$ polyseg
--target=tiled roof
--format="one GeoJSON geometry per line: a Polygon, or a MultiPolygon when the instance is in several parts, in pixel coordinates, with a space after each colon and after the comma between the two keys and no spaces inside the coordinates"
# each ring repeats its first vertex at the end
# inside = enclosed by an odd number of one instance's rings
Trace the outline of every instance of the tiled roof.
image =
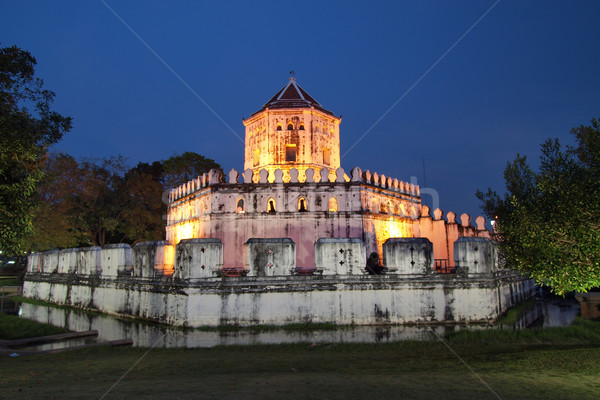
{"type": "Polygon", "coordinates": [[[253,115],[268,108],[269,109],[294,108],[309,108],[314,107],[314,108],[329,114],[333,115],[333,113],[325,109],[311,96],[297,84],[294,77],[290,77],[289,82],[268,101],[260,110],[253,114],[253,115]]]}

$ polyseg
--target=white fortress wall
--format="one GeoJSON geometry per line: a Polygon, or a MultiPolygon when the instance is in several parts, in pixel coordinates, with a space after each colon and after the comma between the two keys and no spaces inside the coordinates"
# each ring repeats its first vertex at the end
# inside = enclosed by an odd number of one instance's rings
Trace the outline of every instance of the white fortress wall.
{"type": "MultiPolygon", "coordinates": [[[[53,252],[34,254],[29,264],[24,287],[24,296],[54,303],[99,310],[106,313],[146,318],[175,325],[187,326],[252,325],[256,324],[281,325],[292,323],[323,322],[342,324],[386,324],[440,322],[479,322],[492,320],[509,307],[531,296],[534,290],[532,282],[516,273],[498,267],[493,241],[481,238],[461,238],[456,244],[458,272],[454,274],[438,274],[429,267],[433,256],[430,243],[427,239],[391,239],[384,244],[385,261],[390,265],[387,275],[368,275],[360,265],[364,244],[358,239],[322,239],[313,244],[319,257],[318,266],[323,275],[295,276],[293,251],[294,243],[290,238],[275,239],[256,239],[248,242],[246,265],[250,276],[224,277],[217,269],[222,255],[220,242],[214,239],[186,241],[176,246],[176,253],[185,256],[186,260],[177,262],[173,276],[159,274],[146,278],[130,274],[113,274],[116,270],[131,271],[133,265],[126,247],[119,246],[101,250],[101,269],[87,274],[78,272],[90,270],[81,264],[70,273],[38,272],[34,260],[54,257],[53,252]]],[[[73,249],[81,263],[91,262],[81,254],[90,254],[90,249],[73,249]]],[[[58,265],[56,271],[65,270],[58,265]]]]}

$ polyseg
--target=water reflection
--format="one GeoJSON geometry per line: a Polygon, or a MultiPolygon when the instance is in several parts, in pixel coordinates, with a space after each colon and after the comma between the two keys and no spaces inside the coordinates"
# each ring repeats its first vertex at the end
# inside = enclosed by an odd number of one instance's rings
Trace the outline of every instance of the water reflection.
{"type": "Polygon", "coordinates": [[[11,315],[17,315],[19,311],[20,303],[14,301],[9,297],[0,297],[0,312],[11,315]]]}
{"type": "MultiPolygon", "coordinates": [[[[436,325],[416,326],[366,326],[342,327],[332,330],[291,331],[287,330],[275,330],[256,332],[246,330],[234,331],[206,331],[195,329],[184,330],[163,325],[145,323],[131,319],[122,319],[102,314],[88,313],[73,309],[56,308],[48,306],[23,303],[19,312],[22,317],[75,331],[98,330],[98,341],[104,341],[128,338],[133,340],[134,346],[150,347],[154,346],[167,348],[182,347],[192,348],[222,345],[273,344],[308,342],[317,343],[363,342],[367,343],[390,342],[405,340],[436,340],[436,334],[440,336],[463,329],[485,329],[485,326],[436,325]]],[[[531,326],[547,327],[570,325],[578,312],[577,302],[560,302],[544,300],[536,303],[515,325],[503,328],[519,329],[531,326]]]]}

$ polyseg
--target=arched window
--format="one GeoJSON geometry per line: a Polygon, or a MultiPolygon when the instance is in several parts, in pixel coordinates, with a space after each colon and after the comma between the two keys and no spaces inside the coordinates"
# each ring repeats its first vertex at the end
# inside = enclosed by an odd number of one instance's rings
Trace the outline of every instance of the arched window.
{"type": "Polygon", "coordinates": [[[277,124],[277,128],[276,129],[277,131],[281,131],[282,129],[282,128],[281,124],[277,124]]]}
{"type": "Polygon", "coordinates": [[[294,127],[292,123],[289,123],[287,127],[287,130],[290,131],[294,129],[294,127]]]}
{"type": "Polygon", "coordinates": [[[300,130],[305,130],[304,124],[300,124],[299,129],[300,130]]]}
{"type": "Polygon", "coordinates": [[[237,202],[236,209],[236,213],[243,213],[245,212],[244,205],[244,200],[240,198],[237,202]]]}
{"type": "Polygon", "coordinates": [[[275,213],[276,211],[276,203],[274,198],[270,198],[268,201],[267,209],[268,213],[275,213]]]}
{"type": "Polygon", "coordinates": [[[307,205],[306,200],[304,197],[300,197],[298,200],[298,211],[301,212],[306,212],[307,210],[307,205]]]}
{"type": "Polygon", "coordinates": [[[329,206],[328,210],[331,212],[337,212],[338,210],[338,206],[337,201],[335,197],[331,197],[329,200],[328,206],[329,206]]]}

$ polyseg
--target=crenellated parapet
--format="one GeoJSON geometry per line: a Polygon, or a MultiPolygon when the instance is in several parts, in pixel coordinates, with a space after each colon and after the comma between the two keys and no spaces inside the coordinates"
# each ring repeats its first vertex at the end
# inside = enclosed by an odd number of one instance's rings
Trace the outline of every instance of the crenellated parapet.
{"type": "Polygon", "coordinates": [[[420,190],[419,186],[411,183],[402,181],[395,178],[387,177],[383,174],[380,174],[376,172],[372,173],[368,170],[363,172],[359,167],[355,167],[352,171],[352,181],[357,181],[362,182],[385,189],[414,196],[420,196],[420,190]]]}
{"type": "Polygon", "coordinates": [[[445,214],[441,209],[437,208],[432,212],[428,206],[422,205],[418,224],[415,224],[415,235],[428,238],[433,243],[436,265],[439,269],[449,268],[454,267],[454,244],[458,239],[463,237],[472,238],[491,238],[491,232],[485,227],[486,221],[484,217],[478,216],[475,220],[475,225],[471,224],[472,218],[469,214],[463,213],[457,218],[457,214],[451,211],[445,214]]]}
{"type": "Polygon", "coordinates": [[[350,177],[341,167],[337,169],[324,168],[320,169],[307,168],[299,170],[295,168],[287,169],[278,168],[274,169],[262,169],[255,171],[251,169],[247,169],[241,173],[233,168],[224,176],[220,171],[214,169],[173,189],[169,193],[169,202],[173,202],[208,187],[212,185],[243,184],[297,184],[301,183],[312,184],[339,184],[353,182],[364,184],[411,196],[420,196],[419,186],[377,173],[372,173],[368,170],[363,172],[359,167],[352,168],[350,177]]]}
{"type": "MultiPolygon", "coordinates": [[[[140,242],[132,248],[127,244],[111,244],[102,249],[98,247],[78,248],[33,253],[28,257],[27,275],[64,276],[110,280],[126,280],[132,282],[158,281],[180,283],[192,282],[196,280],[232,276],[263,277],[275,276],[292,278],[297,275],[335,275],[339,277],[374,274],[367,267],[368,261],[364,241],[358,238],[320,238],[314,243],[315,257],[312,261],[312,268],[299,270],[296,255],[296,244],[291,238],[249,238],[244,245],[244,260],[239,260],[236,270],[223,266],[224,245],[220,239],[214,238],[183,239],[176,245],[163,241],[140,242]]],[[[390,238],[383,245],[383,264],[377,262],[385,268],[384,275],[430,275],[436,273],[433,262],[433,244],[426,238],[390,238]]],[[[498,269],[497,254],[494,242],[487,238],[474,238],[462,237],[454,243],[456,264],[470,274],[492,273],[498,269]]]]}

